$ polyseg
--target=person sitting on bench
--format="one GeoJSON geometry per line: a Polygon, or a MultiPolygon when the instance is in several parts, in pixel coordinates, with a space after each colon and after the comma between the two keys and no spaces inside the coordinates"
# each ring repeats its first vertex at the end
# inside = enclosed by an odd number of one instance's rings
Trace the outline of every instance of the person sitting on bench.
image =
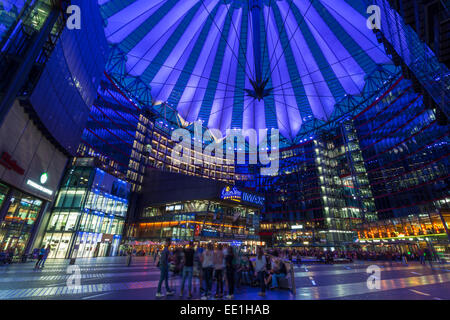
{"type": "Polygon", "coordinates": [[[271,269],[270,274],[266,281],[266,285],[268,285],[271,281],[273,286],[269,289],[274,289],[279,287],[278,284],[278,279],[286,277],[287,273],[287,270],[285,264],[280,260],[275,258],[274,262],[274,266],[272,270],[271,269]]]}

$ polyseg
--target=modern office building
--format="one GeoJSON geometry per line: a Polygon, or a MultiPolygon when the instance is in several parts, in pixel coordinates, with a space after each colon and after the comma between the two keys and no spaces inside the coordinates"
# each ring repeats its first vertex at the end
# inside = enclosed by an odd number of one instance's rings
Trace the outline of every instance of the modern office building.
{"type": "Polygon", "coordinates": [[[172,238],[176,243],[194,241],[205,243],[209,241],[229,243],[245,243],[250,246],[259,241],[260,210],[264,207],[264,197],[249,190],[238,188],[222,182],[178,173],[169,173],[154,169],[147,171],[142,193],[140,196],[134,222],[135,226],[134,233],[130,235],[131,244],[144,245],[149,242],[161,243],[168,237],[172,238]]]}
{"type": "Polygon", "coordinates": [[[121,240],[128,208],[130,185],[98,168],[94,158],[77,158],[68,169],[63,179],[44,235],[43,242],[51,246],[50,258],[62,258],[75,257],[86,258],[108,256],[113,256],[117,254],[121,240]]]}
{"type": "Polygon", "coordinates": [[[46,223],[68,161],[75,153],[93,101],[98,83],[106,62],[108,47],[101,23],[98,6],[89,1],[72,1],[72,4],[83,6],[86,16],[82,19],[86,27],[79,30],[68,30],[66,26],[68,1],[49,1],[45,0],[27,1],[0,1],[0,151],[1,155],[0,168],[1,201],[0,208],[0,250],[13,250],[17,257],[29,252],[33,247],[41,242],[42,230],[46,223]]]}
{"type": "Polygon", "coordinates": [[[348,123],[344,123],[334,136],[330,135],[311,139],[293,148],[281,150],[281,158],[280,173],[274,177],[264,177],[258,176],[254,179],[247,180],[246,184],[255,183],[255,189],[266,195],[265,211],[260,233],[270,244],[283,246],[287,243],[295,247],[331,247],[347,245],[353,242],[354,228],[364,221],[373,221],[377,219],[374,201],[355,132],[354,127],[348,123]]]}

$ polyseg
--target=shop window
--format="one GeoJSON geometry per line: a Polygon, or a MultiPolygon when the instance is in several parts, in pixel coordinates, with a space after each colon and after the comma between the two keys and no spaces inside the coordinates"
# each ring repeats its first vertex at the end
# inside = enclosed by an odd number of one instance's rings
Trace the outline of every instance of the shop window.
{"type": "Polygon", "coordinates": [[[76,208],[80,208],[86,191],[82,190],[75,191],[73,190],[68,190],[70,191],[65,191],[65,199],[64,197],[63,207],[68,208],[72,208],[70,207],[76,208]]]}
{"type": "Polygon", "coordinates": [[[68,215],[68,212],[62,212],[58,215],[58,219],[55,226],[55,231],[60,231],[64,229],[65,228],[68,215]]]}
{"type": "Polygon", "coordinates": [[[76,224],[80,215],[80,213],[76,212],[71,212],[68,217],[64,230],[67,231],[74,231],[75,229],[76,224]]]}

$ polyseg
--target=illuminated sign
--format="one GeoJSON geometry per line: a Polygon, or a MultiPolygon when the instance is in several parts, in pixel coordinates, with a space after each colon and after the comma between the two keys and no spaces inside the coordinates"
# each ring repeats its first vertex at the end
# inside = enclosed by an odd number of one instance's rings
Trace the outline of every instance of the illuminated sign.
{"type": "Polygon", "coordinates": [[[28,185],[34,188],[39,190],[44,193],[45,193],[51,196],[53,193],[54,192],[50,190],[31,180],[27,180],[27,185],[28,185]]]}
{"type": "Polygon", "coordinates": [[[253,194],[247,193],[248,192],[243,192],[243,196],[242,197],[243,201],[254,204],[262,206],[264,206],[265,197],[264,199],[264,197],[253,194]]]}
{"type": "Polygon", "coordinates": [[[175,204],[177,205],[172,205],[166,206],[166,210],[167,212],[172,211],[178,211],[183,210],[183,205],[181,204],[175,204]]]}
{"type": "Polygon", "coordinates": [[[15,160],[13,160],[10,154],[6,152],[3,152],[0,158],[0,164],[6,168],[8,170],[12,170],[20,175],[23,175],[25,172],[25,170],[17,164],[15,160]]]}
{"type": "Polygon", "coordinates": [[[292,224],[291,229],[303,229],[303,225],[293,225],[292,224]]]}
{"type": "Polygon", "coordinates": [[[221,199],[225,200],[229,200],[239,202],[241,202],[242,198],[242,192],[240,191],[235,187],[231,187],[227,186],[222,191],[221,195],[221,199]]]}
{"type": "Polygon", "coordinates": [[[223,189],[221,195],[221,199],[225,200],[229,200],[237,202],[245,202],[261,206],[265,206],[264,205],[265,198],[261,196],[238,190],[236,187],[232,187],[228,186],[227,187],[223,189]]]}
{"type": "Polygon", "coordinates": [[[47,182],[48,178],[48,175],[45,171],[40,177],[40,182],[41,184],[45,184],[47,182]]]}

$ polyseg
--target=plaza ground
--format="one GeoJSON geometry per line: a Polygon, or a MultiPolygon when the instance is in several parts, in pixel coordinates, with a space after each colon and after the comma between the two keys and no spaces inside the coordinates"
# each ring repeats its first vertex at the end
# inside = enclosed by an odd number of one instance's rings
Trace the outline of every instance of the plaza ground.
{"type": "MultiPolygon", "coordinates": [[[[295,267],[296,295],[287,290],[267,291],[267,295],[263,298],[257,295],[258,288],[244,286],[235,293],[235,300],[318,300],[325,299],[370,300],[389,299],[404,300],[450,300],[450,264],[436,264],[423,266],[416,262],[405,265],[398,262],[391,263],[376,261],[357,261],[349,264],[323,265],[319,264],[315,265],[301,264],[295,267]],[[369,275],[366,271],[367,267],[375,264],[381,268],[381,289],[370,290],[366,285],[369,275]]],[[[108,258],[77,259],[76,264],[81,269],[81,290],[70,289],[67,285],[69,260],[48,260],[43,269],[35,270],[33,262],[0,266],[0,299],[27,299],[38,300],[42,299],[81,300],[154,300],[160,272],[150,257],[135,257],[131,266],[126,266],[126,257],[110,257],[108,258]]],[[[161,299],[179,299],[180,282],[179,278],[171,278],[170,284],[176,288],[176,295],[161,299]]],[[[200,298],[197,278],[195,280],[193,301],[200,298]]]]}

